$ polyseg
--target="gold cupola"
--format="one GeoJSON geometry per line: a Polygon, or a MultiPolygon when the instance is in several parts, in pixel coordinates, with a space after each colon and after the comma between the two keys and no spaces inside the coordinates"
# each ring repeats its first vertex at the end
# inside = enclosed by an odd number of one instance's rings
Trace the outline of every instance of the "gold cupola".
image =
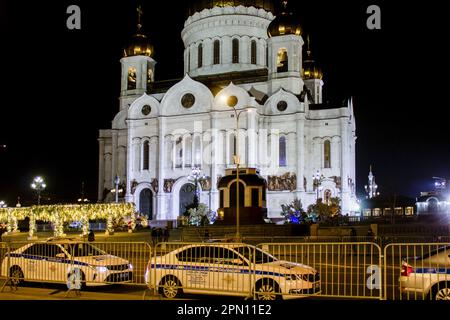
{"type": "Polygon", "coordinates": [[[303,63],[303,79],[306,80],[315,79],[322,80],[323,78],[323,74],[322,70],[317,64],[313,58],[311,53],[309,36],[308,35],[307,42],[307,53],[303,63]]]}
{"type": "Polygon", "coordinates": [[[269,37],[274,37],[278,36],[291,35],[301,36],[302,32],[301,26],[296,17],[288,8],[288,1],[282,1],[282,10],[281,14],[277,15],[275,19],[271,22],[268,28],[268,33],[269,37]]]}
{"type": "Polygon", "coordinates": [[[145,56],[152,57],[154,52],[153,46],[151,44],[148,38],[142,31],[142,24],[141,20],[143,13],[141,6],[137,7],[138,16],[137,33],[132,36],[129,43],[123,50],[123,57],[140,56],[145,56]]]}

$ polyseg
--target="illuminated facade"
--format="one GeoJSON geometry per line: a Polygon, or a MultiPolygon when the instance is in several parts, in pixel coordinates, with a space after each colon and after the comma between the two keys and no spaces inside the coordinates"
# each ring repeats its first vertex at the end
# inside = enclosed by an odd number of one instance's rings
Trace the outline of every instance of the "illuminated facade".
{"type": "Polygon", "coordinates": [[[271,1],[196,1],[192,6],[181,35],[185,45],[184,58],[185,78],[175,81],[155,81],[154,77],[156,62],[152,59],[153,47],[138,32],[137,41],[126,48],[122,60],[122,86],[119,112],[113,122],[112,129],[99,131],[99,201],[110,201],[111,197],[108,193],[114,186],[114,178],[117,174],[125,184],[124,200],[135,203],[138,209],[155,221],[176,220],[193,196],[193,188],[188,178],[193,167],[201,167],[206,178],[201,182],[200,201],[216,211],[219,206],[218,183],[226,170],[234,167],[233,156],[237,150],[241,158],[241,167],[256,168],[267,182],[267,206],[269,218],[281,218],[281,204],[291,203],[297,196],[305,207],[317,200],[312,176],[319,170],[324,177],[319,197],[341,197],[344,213],[351,213],[355,198],[355,155],[356,127],[351,98],[342,106],[329,106],[322,103],[323,74],[312,59],[311,50],[307,50],[307,59],[303,61],[304,42],[299,24],[287,7],[275,18],[271,1]],[[241,112],[238,135],[235,131],[236,121],[233,110],[225,102],[228,97],[235,97],[237,111],[241,112]]]}

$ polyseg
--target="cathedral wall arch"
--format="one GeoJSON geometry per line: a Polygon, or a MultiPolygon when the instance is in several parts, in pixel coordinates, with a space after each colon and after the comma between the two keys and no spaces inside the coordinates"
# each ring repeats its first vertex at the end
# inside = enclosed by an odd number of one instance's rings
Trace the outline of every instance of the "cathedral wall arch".
{"type": "Polygon", "coordinates": [[[160,104],[158,100],[151,96],[145,94],[134,102],[131,105],[128,112],[128,119],[137,119],[154,118],[160,116],[160,104]],[[143,114],[143,109],[146,105],[150,106],[151,112],[147,115],[143,114]]]}

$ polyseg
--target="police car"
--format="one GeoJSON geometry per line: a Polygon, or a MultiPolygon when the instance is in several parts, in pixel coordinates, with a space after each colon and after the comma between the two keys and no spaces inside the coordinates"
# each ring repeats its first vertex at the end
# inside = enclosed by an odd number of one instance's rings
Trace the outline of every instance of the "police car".
{"type": "Polygon", "coordinates": [[[81,287],[131,282],[133,277],[133,267],[130,262],[117,256],[111,255],[91,244],[69,239],[68,240],[50,239],[45,242],[28,244],[8,254],[6,254],[2,262],[1,271],[3,277],[10,277],[13,284],[17,285],[24,281],[29,281],[63,283],[67,283],[77,278],[81,283],[81,287]]]}
{"type": "Polygon", "coordinates": [[[156,257],[149,262],[145,275],[146,283],[151,287],[157,287],[160,294],[167,298],[176,298],[182,293],[227,295],[248,297],[253,296],[259,300],[272,300],[286,298],[303,297],[307,295],[316,295],[321,293],[320,275],[314,268],[302,264],[279,260],[268,253],[253,246],[238,244],[194,244],[181,247],[165,255],[156,257]]]}
{"type": "Polygon", "coordinates": [[[450,246],[444,246],[431,251],[425,255],[404,259],[402,263],[400,281],[400,288],[402,293],[407,295],[411,298],[421,297],[434,300],[450,300],[450,246]]]}

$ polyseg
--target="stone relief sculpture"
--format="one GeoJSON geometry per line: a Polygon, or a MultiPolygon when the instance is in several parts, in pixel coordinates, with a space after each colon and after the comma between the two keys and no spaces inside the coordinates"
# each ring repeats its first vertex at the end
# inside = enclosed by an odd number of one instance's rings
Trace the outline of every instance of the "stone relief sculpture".
{"type": "Polygon", "coordinates": [[[211,191],[211,177],[207,177],[204,179],[202,179],[199,181],[202,189],[204,191],[211,191]]]}
{"type": "Polygon", "coordinates": [[[151,185],[152,187],[154,192],[157,193],[158,191],[159,186],[158,181],[158,179],[154,178],[153,180],[152,178],[151,185]]]}
{"type": "Polygon", "coordinates": [[[173,185],[175,184],[176,180],[174,179],[165,179],[164,182],[164,192],[167,193],[171,193],[172,191],[173,185]]]}
{"type": "Polygon", "coordinates": [[[268,176],[268,187],[269,191],[292,191],[296,190],[297,184],[297,178],[296,174],[290,173],[286,173],[281,176],[268,176]]]}

